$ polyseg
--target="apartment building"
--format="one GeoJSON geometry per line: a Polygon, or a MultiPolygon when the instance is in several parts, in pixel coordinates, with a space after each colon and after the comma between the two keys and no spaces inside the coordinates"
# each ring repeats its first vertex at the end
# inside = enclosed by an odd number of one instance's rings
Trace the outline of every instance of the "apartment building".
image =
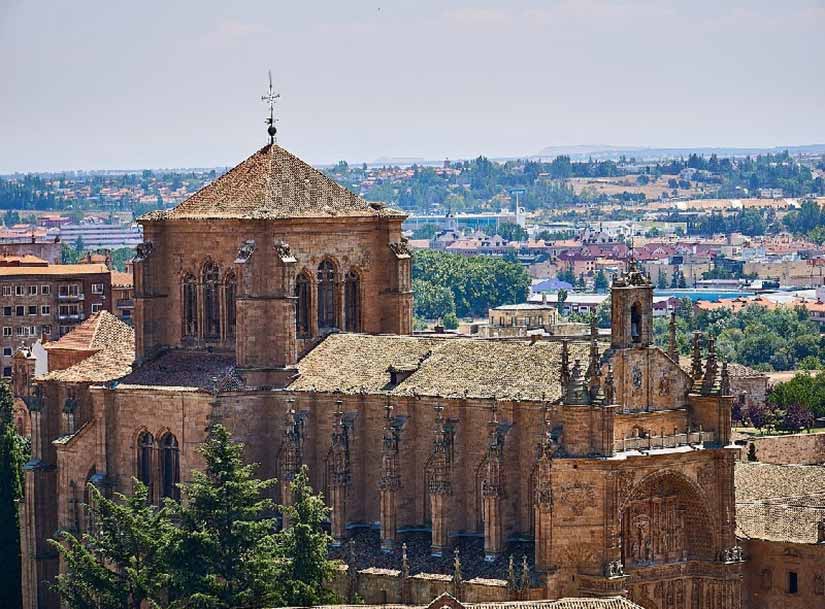
{"type": "Polygon", "coordinates": [[[44,342],[56,339],[70,331],[72,327],[94,313],[103,310],[112,311],[111,273],[105,264],[74,264],[68,265],[50,264],[46,261],[32,256],[0,258],[0,377],[11,377],[12,358],[16,350],[23,345],[29,346],[40,339],[44,342]]]}

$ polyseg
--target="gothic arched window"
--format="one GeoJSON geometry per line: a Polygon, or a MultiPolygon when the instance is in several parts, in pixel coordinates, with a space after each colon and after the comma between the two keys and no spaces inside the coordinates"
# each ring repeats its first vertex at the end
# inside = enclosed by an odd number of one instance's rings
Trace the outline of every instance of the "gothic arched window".
{"type": "Polygon", "coordinates": [[[204,314],[204,325],[205,337],[211,339],[216,339],[220,337],[220,311],[218,290],[219,280],[219,269],[216,263],[209,261],[204,265],[203,272],[204,314]]]}
{"type": "Polygon", "coordinates": [[[346,276],[345,283],[345,325],[344,329],[347,331],[356,332],[360,331],[361,327],[360,321],[361,315],[360,278],[356,271],[349,271],[346,276]]]}
{"type": "Polygon", "coordinates": [[[325,260],[318,266],[318,325],[319,329],[326,329],[336,327],[336,321],[335,306],[336,302],[335,293],[335,267],[331,261],[325,260]]]}
{"type": "Polygon", "coordinates": [[[151,433],[145,431],[139,434],[138,439],[137,466],[137,476],[138,480],[148,487],[151,498],[152,478],[152,456],[154,448],[154,439],[151,433]]]}
{"type": "Polygon", "coordinates": [[[295,289],[296,305],[296,328],[298,336],[308,336],[310,333],[310,284],[309,279],[305,273],[301,273],[296,279],[295,289]]]}
{"type": "Polygon", "coordinates": [[[227,336],[234,336],[235,332],[236,318],[236,295],[237,283],[235,273],[229,272],[226,276],[224,284],[225,290],[226,326],[227,336]]]}
{"type": "Polygon", "coordinates": [[[177,485],[180,481],[179,450],[179,445],[174,435],[170,433],[166,433],[161,439],[160,443],[161,457],[161,496],[175,499],[179,499],[179,489],[177,485]]]}
{"type": "Polygon", "coordinates": [[[183,335],[190,337],[197,336],[198,331],[197,316],[197,290],[195,277],[190,274],[184,277],[183,286],[183,335]]]}

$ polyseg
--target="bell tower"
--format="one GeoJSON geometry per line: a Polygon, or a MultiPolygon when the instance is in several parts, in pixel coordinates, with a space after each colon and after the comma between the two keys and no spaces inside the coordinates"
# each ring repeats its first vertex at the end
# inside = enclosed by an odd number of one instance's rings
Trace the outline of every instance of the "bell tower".
{"type": "Polygon", "coordinates": [[[647,347],[651,345],[653,340],[652,317],[652,309],[653,287],[648,277],[638,270],[635,260],[631,260],[627,272],[614,279],[611,290],[611,304],[612,348],[617,349],[636,347],[647,347]]]}

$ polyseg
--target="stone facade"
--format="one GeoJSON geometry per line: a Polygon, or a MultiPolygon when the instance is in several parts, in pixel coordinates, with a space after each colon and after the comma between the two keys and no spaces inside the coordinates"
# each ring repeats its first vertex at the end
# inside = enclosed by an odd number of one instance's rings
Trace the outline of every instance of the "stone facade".
{"type": "Polygon", "coordinates": [[[820,432],[816,433],[804,433],[789,435],[750,437],[745,442],[745,447],[741,454],[741,460],[747,460],[752,452],[758,462],[780,465],[825,465],[825,433],[820,432]]]}
{"type": "MultiPolygon", "coordinates": [[[[73,381],[44,377],[30,402],[38,448],[27,472],[24,548],[26,609],[55,607],[46,585],[58,567],[52,555],[35,552],[56,529],[83,530],[82,493],[88,482],[128,493],[134,477],[149,483],[154,499],[177,495],[176,484],[204,465],[195,450],[216,421],[228,426],[262,476],[279,478],[272,497],[288,504],[285,484],[301,464],[332,507],[330,529],[343,548],[360,531],[378,533],[351,566],[353,572],[399,565],[406,540],[425,534],[429,542],[408,560],[406,580],[427,579],[430,591],[410,599],[400,583],[385,586],[381,602],[418,602],[445,589],[436,580],[455,586],[482,576],[503,581],[507,598],[628,597],[646,609],[740,607],[742,555],[735,538],[733,469],[738,448],[730,445],[731,392],[727,368],[717,363],[712,339],[704,354],[698,341],[691,375],[652,343],[651,285],[634,267],[615,281],[612,293],[613,336],[606,350],[595,333],[575,341],[503,341],[410,336],[410,259],[400,235],[401,216],[332,189],[281,151],[263,150],[223,177],[227,180],[168,213],[143,219],[145,242],[135,260],[135,370],[85,382],[65,371],[73,381]],[[84,422],[68,428],[61,413],[67,399],[76,401],[84,422]],[[262,162],[284,188],[250,181],[262,162]],[[524,547],[518,586],[506,558],[524,547]],[[456,550],[475,538],[483,542],[473,554],[462,553],[463,575],[456,550]],[[350,321],[360,333],[335,333],[350,321]],[[303,196],[293,207],[283,205],[288,196],[303,196]],[[359,292],[346,283],[355,275],[359,292]],[[306,174],[308,193],[298,186],[306,174]],[[253,199],[259,206],[236,208],[253,199]]],[[[479,600],[494,600],[504,593],[497,583],[491,597],[480,593],[479,600]]]]}

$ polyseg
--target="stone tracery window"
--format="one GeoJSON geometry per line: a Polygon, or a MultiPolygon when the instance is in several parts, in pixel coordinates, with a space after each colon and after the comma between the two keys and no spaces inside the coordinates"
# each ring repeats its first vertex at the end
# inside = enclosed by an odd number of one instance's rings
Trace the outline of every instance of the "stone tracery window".
{"type": "Polygon", "coordinates": [[[219,281],[219,269],[217,264],[211,261],[207,261],[203,268],[204,317],[204,325],[205,337],[209,339],[215,339],[220,338],[220,309],[218,289],[219,281]]]}
{"type": "Polygon", "coordinates": [[[335,268],[333,264],[330,260],[325,260],[318,266],[318,326],[319,330],[334,328],[336,327],[336,315],[335,310],[336,306],[335,287],[335,268]]]}
{"type": "Polygon", "coordinates": [[[197,336],[198,331],[197,314],[197,289],[195,276],[188,274],[184,277],[183,284],[183,335],[189,337],[197,336]]]}
{"type": "Polygon", "coordinates": [[[152,456],[154,448],[154,439],[151,433],[144,431],[138,435],[137,472],[137,476],[138,480],[148,487],[150,496],[151,492],[153,479],[152,472],[152,456]]]}
{"type": "Polygon", "coordinates": [[[296,329],[299,337],[309,336],[310,332],[310,284],[309,279],[305,273],[301,273],[296,279],[295,289],[296,305],[296,329]]]}
{"type": "Polygon", "coordinates": [[[180,481],[179,445],[174,435],[170,433],[166,433],[161,439],[160,443],[161,457],[161,496],[175,499],[179,499],[179,489],[177,485],[180,481]]]}
{"type": "Polygon", "coordinates": [[[228,272],[225,278],[224,285],[224,296],[226,315],[226,330],[227,336],[234,336],[236,323],[236,301],[237,283],[235,274],[232,272],[228,272]]]}
{"type": "Polygon", "coordinates": [[[345,280],[345,323],[344,330],[358,333],[361,329],[361,306],[360,283],[360,277],[356,272],[351,270],[347,274],[345,280]]]}

